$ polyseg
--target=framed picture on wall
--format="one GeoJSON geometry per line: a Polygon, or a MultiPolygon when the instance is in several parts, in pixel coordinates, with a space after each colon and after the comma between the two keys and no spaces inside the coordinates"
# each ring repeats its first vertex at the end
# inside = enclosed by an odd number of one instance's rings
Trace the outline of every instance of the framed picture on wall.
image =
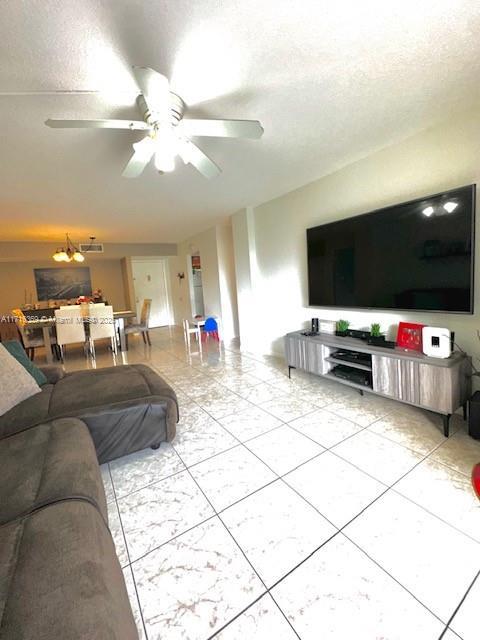
{"type": "Polygon", "coordinates": [[[34,272],[38,301],[78,298],[80,296],[92,296],[92,287],[89,267],[62,267],[60,268],[42,268],[34,269],[34,272]]]}

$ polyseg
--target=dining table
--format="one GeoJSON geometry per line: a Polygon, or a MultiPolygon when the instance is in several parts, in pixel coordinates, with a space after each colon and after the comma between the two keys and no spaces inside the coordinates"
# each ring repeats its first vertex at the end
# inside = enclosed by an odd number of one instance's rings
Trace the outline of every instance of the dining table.
{"type": "MultiPolygon", "coordinates": [[[[26,319],[23,325],[25,329],[42,329],[45,348],[45,353],[46,359],[49,364],[53,362],[51,343],[50,330],[55,324],[55,320],[54,309],[46,309],[42,310],[35,310],[23,311],[26,319]]],[[[114,322],[119,340],[119,347],[121,351],[127,351],[127,346],[125,332],[125,320],[131,318],[136,317],[136,312],[131,310],[113,310],[114,322]]]]}

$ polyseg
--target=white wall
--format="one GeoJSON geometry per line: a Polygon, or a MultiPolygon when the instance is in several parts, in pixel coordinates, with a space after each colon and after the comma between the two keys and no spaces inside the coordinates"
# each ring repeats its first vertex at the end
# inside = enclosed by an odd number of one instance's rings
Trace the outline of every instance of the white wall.
{"type": "MultiPolygon", "coordinates": [[[[476,292],[475,315],[362,312],[308,308],[307,285],[306,229],[312,226],[366,212],[380,207],[476,182],[480,175],[480,114],[470,112],[457,119],[418,134],[400,143],[369,156],[302,188],[253,209],[255,264],[258,271],[252,287],[255,298],[255,340],[257,352],[283,354],[283,334],[305,326],[311,317],[337,319],[341,317],[350,320],[353,328],[365,327],[378,321],[384,329],[390,328],[390,336],[394,337],[397,323],[402,319],[447,327],[456,332],[456,341],[471,354],[480,353],[480,344],[475,333],[480,326],[480,248],[477,240],[476,292]]],[[[240,287],[245,281],[246,245],[251,239],[246,232],[246,210],[233,215],[237,278],[240,272],[239,299],[240,333],[244,342],[244,320],[247,297],[240,287]]]]}
{"type": "Polygon", "coordinates": [[[249,207],[238,212],[232,216],[232,224],[238,309],[238,321],[240,342],[243,350],[253,352],[260,352],[264,351],[263,340],[257,330],[260,320],[257,299],[259,276],[256,258],[255,215],[253,208],[249,207]]]}
{"type": "Polygon", "coordinates": [[[229,222],[225,225],[218,225],[188,239],[178,245],[177,256],[169,258],[172,299],[175,320],[175,324],[181,324],[183,318],[192,318],[192,310],[189,287],[189,273],[191,269],[190,256],[198,251],[201,260],[202,278],[205,311],[206,315],[215,315],[221,318],[225,341],[229,341],[238,335],[238,326],[237,309],[233,254],[233,243],[231,226],[229,222]],[[180,280],[176,274],[184,272],[185,278],[180,280]]]}
{"type": "Polygon", "coordinates": [[[218,268],[220,296],[222,327],[225,340],[230,340],[238,336],[238,320],[237,293],[235,277],[235,270],[233,240],[232,225],[222,225],[216,227],[218,259],[218,268]]]}

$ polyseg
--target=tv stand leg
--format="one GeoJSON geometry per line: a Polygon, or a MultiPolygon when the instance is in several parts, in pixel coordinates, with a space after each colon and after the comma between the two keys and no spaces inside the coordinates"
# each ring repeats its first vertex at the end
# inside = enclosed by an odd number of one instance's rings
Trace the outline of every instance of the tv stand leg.
{"type": "Polygon", "coordinates": [[[463,420],[466,421],[468,417],[467,411],[468,405],[468,404],[469,403],[465,402],[462,407],[463,409],[463,420]]]}
{"type": "Polygon", "coordinates": [[[364,392],[361,388],[359,391],[359,394],[362,396],[364,396],[364,392]]]}
{"type": "Polygon", "coordinates": [[[296,369],[296,367],[289,365],[288,366],[288,376],[290,380],[291,378],[291,371],[292,369],[296,369]]]}
{"type": "Polygon", "coordinates": [[[451,415],[452,414],[445,414],[447,415],[443,415],[443,421],[444,435],[447,439],[449,436],[449,423],[451,415]]]}

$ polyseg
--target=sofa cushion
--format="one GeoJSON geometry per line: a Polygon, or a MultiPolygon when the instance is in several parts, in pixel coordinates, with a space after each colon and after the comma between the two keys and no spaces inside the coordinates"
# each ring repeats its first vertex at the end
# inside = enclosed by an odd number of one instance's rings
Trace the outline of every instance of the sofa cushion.
{"type": "Polygon", "coordinates": [[[2,343],[7,350],[24,368],[34,379],[40,387],[41,386],[47,383],[47,379],[43,372],[31,361],[20,342],[13,340],[11,341],[7,341],[2,343]]]}
{"type": "Polygon", "coordinates": [[[107,515],[105,495],[94,446],[86,425],[75,418],[65,418],[31,428],[25,431],[0,440],[0,467],[1,471],[0,494],[0,525],[15,518],[22,516],[43,505],[71,497],[80,497],[95,504],[106,519],[107,515]]]}
{"type": "Polygon", "coordinates": [[[0,527],[0,640],[139,640],[131,610],[121,569],[115,551],[110,533],[101,515],[94,506],[82,500],[70,500],[56,503],[38,510],[27,516],[0,527]]]}
{"type": "Polygon", "coordinates": [[[40,388],[34,379],[25,369],[8,351],[1,343],[0,346],[0,417],[23,401],[40,392],[40,388]]]}
{"type": "MultiPolygon", "coordinates": [[[[139,431],[140,422],[151,424],[152,428],[158,429],[157,439],[152,440],[148,433],[136,434],[145,441],[143,445],[139,444],[137,448],[126,448],[115,457],[164,440],[170,441],[174,438],[178,416],[178,406],[175,392],[156,372],[146,365],[139,364],[126,366],[112,367],[91,371],[80,371],[69,373],[55,385],[50,402],[49,415],[53,417],[71,415],[78,417],[87,423],[90,429],[96,446],[98,441],[93,431],[102,428],[102,423],[110,431],[116,426],[125,426],[125,422],[136,423],[135,429],[139,431]]],[[[111,437],[118,438],[121,434],[107,434],[107,440],[111,437]]],[[[99,456],[99,462],[107,461],[99,456]]]]}
{"type": "Polygon", "coordinates": [[[45,365],[41,365],[37,368],[45,375],[46,379],[49,384],[55,384],[59,380],[64,377],[65,373],[63,366],[55,364],[49,364],[45,365]]]}
{"type": "Polygon", "coordinates": [[[129,366],[108,367],[103,369],[79,371],[68,373],[56,384],[50,406],[51,415],[63,415],[67,412],[71,415],[79,415],[80,412],[100,406],[111,405],[132,400],[137,401],[142,398],[149,400],[152,395],[165,395],[170,398],[175,398],[174,392],[158,375],[145,365],[133,365],[129,366]]]}
{"type": "Polygon", "coordinates": [[[48,421],[50,400],[53,391],[54,385],[48,384],[42,386],[40,392],[18,404],[3,415],[0,415],[0,439],[29,427],[35,425],[48,421]]]}

